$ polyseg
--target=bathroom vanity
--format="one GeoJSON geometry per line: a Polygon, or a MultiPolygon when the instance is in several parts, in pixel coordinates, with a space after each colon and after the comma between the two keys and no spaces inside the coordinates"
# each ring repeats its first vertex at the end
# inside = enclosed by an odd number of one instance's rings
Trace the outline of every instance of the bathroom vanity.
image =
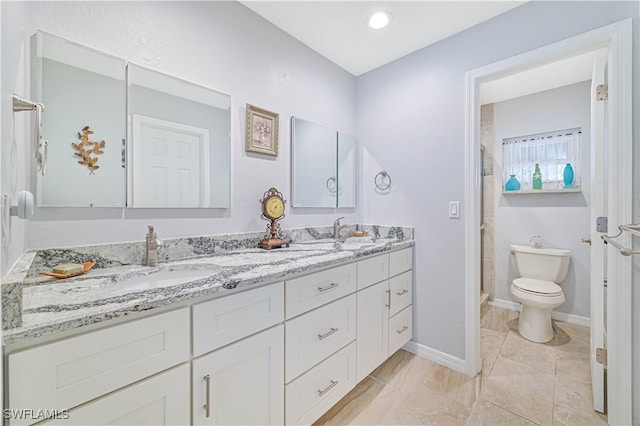
{"type": "MultiPolygon", "coordinates": [[[[395,238],[383,237],[378,227],[378,239],[339,243],[323,238],[292,243],[290,248],[269,251],[237,246],[238,242],[251,240],[243,237],[222,241],[207,237],[189,240],[195,253],[212,246],[212,254],[180,260],[171,260],[154,269],[135,265],[109,266],[69,280],[57,282],[23,283],[22,325],[5,331],[5,409],[30,409],[25,417],[8,419],[8,424],[32,424],[47,417],[55,417],[45,424],[311,424],[355,386],[363,378],[412,338],[413,247],[412,230],[391,231],[395,238]]],[[[165,251],[176,258],[183,241],[165,241],[165,251]]],[[[53,256],[53,252],[35,255],[39,260],[53,256]]]]}

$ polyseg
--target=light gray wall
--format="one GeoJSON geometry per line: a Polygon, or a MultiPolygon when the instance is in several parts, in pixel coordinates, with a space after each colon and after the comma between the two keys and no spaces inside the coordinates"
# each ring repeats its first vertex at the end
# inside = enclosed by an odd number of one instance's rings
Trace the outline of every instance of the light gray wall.
{"type": "MultiPolygon", "coordinates": [[[[181,211],[139,209],[124,212],[120,209],[47,209],[28,223],[28,230],[17,226],[14,243],[3,257],[3,267],[9,266],[24,249],[143,239],[147,224],[153,224],[161,238],[263,230],[267,224],[260,217],[259,199],[270,186],[277,187],[290,201],[290,116],[296,115],[349,134],[355,134],[355,77],[329,61],[236,2],[2,2],[2,93],[4,105],[10,92],[30,96],[29,37],[38,29],[183,79],[230,94],[232,98],[231,141],[231,209],[181,211]],[[278,154],[276,158],[244,153],[246,102],[280,114],[278,154]]],[[[338,215],[346,217],[345,223],[357,222],[360,217],[356,208],[338,211],[331,209],[294,211],[287,204],[287,216],[282,225],[286,228],[314,225],[330,225],[338,215]]],[[[19,152],[18,173],[22,189],[29,188],[28,161],[24,144],[29,127],[21,122],[17,124],[19,152]]],[[[6,143],[13,117],[3,110],[2,123],[2,165],[7,166],[6,143]]]]}
{"type": "Polygon", "coordinates": [[[530,237],[534,235],[542,236],[545,246],[572,250],[571,261],[568,275],[562,286],[566,299],[565,303],[554,310],[588,319],[590,315],[590,253],[589,246],[581,242],[581,238],[590,235],[590,104],[590,82],[584,82],[494,104],[495,144],[494,168],[495,232],[495,298],[515,302],[508,289],[516,276],[510,261],[510,244],[529,244],[530,237]],[[502,194],[502,139],[571,128],[582,127],[580,168],[582,177],[582,192],[561,194],[502,194]]]}
{"type": "MultiPolygon", "coordinates": [[[[465,73],[469,71],[588,31],[630,17],[634,19],[634,142],[638,146],[638,100],[639,61],[638,24],[639,6],[637,2],[529,2],[504,14],[357,78],[357,135],[364,147],[362,215],[365,222],[391,221],[415,226],[416,244],[414,338],[418,344],[463,359],[465,355],[464,220],[448,219],[448,201],[464,199],[465,73]],[[373,178],[380,169],[388,170],[393,180],[392,191],[387,194],[378,194],[373,187],[373,178]]],[[[638,175],[635,179],[635,194],[638,194],[638,175]]],[[[466,206],[462,205],[461,211],[464,218],[466,206]]]]}

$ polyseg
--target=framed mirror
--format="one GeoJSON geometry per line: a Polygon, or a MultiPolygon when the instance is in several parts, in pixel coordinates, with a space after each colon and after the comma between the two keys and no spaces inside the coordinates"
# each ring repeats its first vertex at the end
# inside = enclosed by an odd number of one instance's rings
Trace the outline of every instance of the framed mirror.
{"type": "Polygon", "coordinates": [[[47,139],[46,166],[44,174],[37,173],[37,205],[43,207],[125,207],[125,171],[122,156],[126,130],[124,121],[126,104],[125,60],[68,41],[39,31],[34,37],[36,74],[36,99],[46,107],[42,116],[42,135],[47,139]]]}
{"type": "Polygon", "coordinates": [[[128,97],[128,124],[129,136],[127,190],[127,207],[138,208],[229,208],[230,176],[230,96],[189,82],[129,63],[127,67],[128,97]]]}
{"type": "Polygon", "coordinates": [[[356,137],[350,136],[297,117],[292,117],[291,123],[292,159],[292,207],[332,208],[356,206],[356,137]]]}

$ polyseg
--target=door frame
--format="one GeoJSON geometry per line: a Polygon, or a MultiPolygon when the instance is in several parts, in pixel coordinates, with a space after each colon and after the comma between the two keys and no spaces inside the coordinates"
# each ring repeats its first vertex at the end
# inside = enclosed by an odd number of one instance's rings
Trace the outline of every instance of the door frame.
{"type": "MultiPolygon", "coordinates": [[[[608,178],[608,216],[609,230],[617,230],[617,226],[631,223],[632,219],[632,18],[619,22],[467,72],[466,77],[465,148],[465,202],[468,207],[465,222],[465,360],[467,374],[474,375],[480,372],[482,364],[480,345],[480,242],[480,172],[479,168],[481,135],[480,128],[480,85],[485,82],[560,59],[564,57],[602,48],[607,50],[609,69],[609,101],[608,118],[610,125],[608,131],[608,169],[618,171],[608,178]]],[[[610,424],[632,424],[632,375],[628,373],[632,368],[632,336],[631,259],[620,255],[610,246],[608,252],[607,322],[609,330],[616,330],[616,333],[608,333],[608,420],[610,424]]],[[[621,243],[630,246],[630,235],[625,235],[621,243]]]]}

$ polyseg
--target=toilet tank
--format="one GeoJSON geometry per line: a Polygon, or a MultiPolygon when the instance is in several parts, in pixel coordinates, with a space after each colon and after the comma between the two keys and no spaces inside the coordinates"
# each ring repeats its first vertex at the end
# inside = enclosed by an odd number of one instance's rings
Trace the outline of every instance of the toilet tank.
{"type": "Polygon", "coordinates": [[[529,246],[512,244],[510,245],[512,262],[515,272],[521,277],[531,278],[555,282],[558,284],[562,283],[566,277],[568,270],[571,252],[571,250],[550,248],[533,248],[529,246]]]}

